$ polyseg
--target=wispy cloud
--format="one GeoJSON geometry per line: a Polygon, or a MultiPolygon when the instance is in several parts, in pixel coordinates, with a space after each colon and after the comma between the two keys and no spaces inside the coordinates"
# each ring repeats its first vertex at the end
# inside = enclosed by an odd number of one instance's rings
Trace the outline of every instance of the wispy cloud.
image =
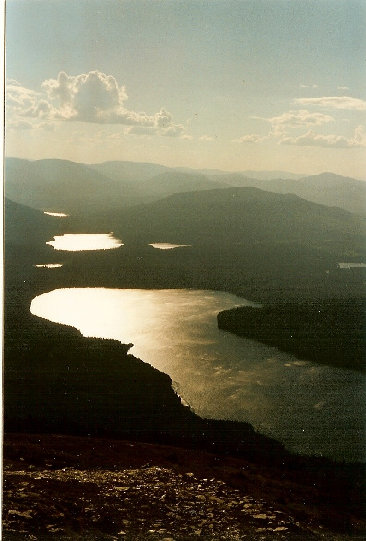
{"type": "Polygon", "coordinates": [[[184,128],[182,125],[171,124],[173,125],[162,128],[164,127],[137,125],[127,128],[125,133],[128,134],[150,136],[158,134],[159,135],[171,137],[178,137],[183,136],[184,128]]]}
{"type": "Polygon", "coordinates": [[[271,124],[272,131],[271,134],[275,136],[281,135],[288,132],[288,130],[318,126],[335,121],[332,116],[317,112],[310,112],[304,109],[299,110],[291,110],[280,115],[268,118],[260,118],[271,124]]]}
{"type": "Polygon", "coordinates": [[[236,139],[235,139],[231,142],[240,143],[260,143],[265,140],[269,136],[263,136],[256,134],[248,134],[236,139]]]}
{"type": "Polygon", "coordinates": [[[13,130],[25,130],[32,129],[35,127],[31,122],[23,120],[17,120],[13,121],[9,121],[7,124],[7,129],[13,130]]]}
{"type": "MultiPolygon", "coordinates": [[[[280,115],[268,118],[258,117],[252,117],[266,121],[271,124],[271,130],[268,136],[272,138],[282,145],[313,146],[332,148],[349,148],[362,147],[366,146],[366,141],[365,130],[362,125],[356,128],[352,137],[348,137],[340,134],[321,134],[316,132],[315,128],[334,122],[335,118],[331,115],[320,112],[312,112],[306,109],[300,109],[296,110],[291,110],[280,115]]],[[[331,100],[331,103],[336,103],[335,108],[341,108],[340,104],[343,109],[346,103],[342,98],[324,98],[324,100],[331,100]]],[[[249,135],[235,141],[237,142],[257,142],[257,135],[249,135]]],[[[317,104],[321,98],[297,99],[297,103],[317,104]]],[[[351,105],[360,107],[360,103],[357,102],[366,103],[358,100],[351,105]]]]}
{"type": "MultiPolygon", "coordinates": [[[[7,81],[6,88],[5,97],[7,109],[19,114],[24,114],[32,111],[36,104],[40,103],[42,94],[26,88],[24,87],[18,82],[13,79],[7,81]]],[[[33,116],[31,113],[26,116],[33,116]]],[[[42,113],[40,108],[40,110],[40,116],[42,113]]]]}
{"type": "Polygon", "coordinates": [[[310,130],[306,133],[297,137],[284,137],[278,142],[282,144],[304,146],[314,146],[332,148],[353,148],[366,146],[365,130],[361,126],[356,129],[353,137],[349,138],[340,135],[330,134],[326,135],[318,134],[310,130]]]}
{"type": "Polygon", "coordinates": [[[353,110],[360,111],[366,111],[366,101],[361,99],[348,96],[332,96],[328,97],[308,98],[300,98],[295,100],[295,103],[301,105],[312,105],[319,106],[324,108],[333,109],[353,110]]]}
{"type": "Polygon", "coordinates": [[[314,89],[318,88],[318,85],[316,84],[300,84],[299,87],[302,88],[309,88],[314,89]]]}

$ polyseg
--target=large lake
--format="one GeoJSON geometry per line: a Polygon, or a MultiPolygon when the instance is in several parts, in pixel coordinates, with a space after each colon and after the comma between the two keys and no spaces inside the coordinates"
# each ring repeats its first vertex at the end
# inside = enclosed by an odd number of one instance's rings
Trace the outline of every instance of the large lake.
{"type": "Polygon", "coordinates": [[[32,300],[31,313],[50,320],[74,326],[85,336],[113,338],[125,343],[134,342],[132,353],[170,376],[178,393],[199,415],[213,418],[249,421],[258,430],[283,442],[287,448],[305,454],[316,454],[347,461],[365,460],[366,448],[364,439],[366,412],[365,389],[365,376],[359,373],[305,362],[271,347],[218,330],[216,316],[219,311],[238,305],[254,305],[244,299],[222,292],[187,290],[126,290],[95,288],[55,289],[32,300]]]}

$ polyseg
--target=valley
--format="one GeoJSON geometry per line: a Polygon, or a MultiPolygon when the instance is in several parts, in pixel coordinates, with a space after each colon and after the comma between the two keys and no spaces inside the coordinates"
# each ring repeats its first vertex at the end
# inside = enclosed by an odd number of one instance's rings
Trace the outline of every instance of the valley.
{"type": "MultiPolygon", "coordinates": [[[[360,485],[352,483],[361,473],[362,427],[355,422],[362,403],[350,402],[342,411],[349,411],[353,419],[338,416],[330,453],[291,443],[291,430],[285,438],[266,426],[265,416],[278,417],[277,413],[293,407],[285,393],[300,405],[307,385],[313,385],[314,397],[309,396],[309,406],[318,417],[320,431],[332,417],[323,381],[329,381],[332,399],[337,402],[334,385],[346,394],[338,401],[344,404],[348,385],[353,395],[361,397],[363,384],[358,374],[365,369],[361,356],[363,342],[347,348],[352,332],[363,321],[364,268],[340,269],[339,261],[365,261],[365,223],[362,215],[311,202],[294,195],[277,194],[256,188],[225,187],[163,195],[157,200],[117,208],[116,194],[109,194],[111,202],[95,207],[76,198],[72,208],[54,198],[54,203],[33,200],[38,209],[7,199],[5,214],[5,443],[11,447],[21,445],[22,439],[55,433],[72,447],[75,438],[102,438],[100,445],[110,445],[109,441],[147,442],[159,453],[158,445],[173,445],[180,449],[222,454],[268,470],[268,483],[278,475],[289,479],[291,470],[298,495],[308,501],[306,513],[317,523],[342,532],[359,530],[363,515],[357,510],[357,526],[342,525],[334,519],[336,514],[358,506],[360,485]],[[183,384],[185,377],[180,369],[169,376],[168,364],[187,367],[188,382],[197,369],[209,373],[214,360],[207,358],[206,365],[188,364],[180,352],[192,350],[190,359],[206,357],[217,326],[216,315],[222,328],[222,310],[248,302],[259,307],[236,309],[268,313],[269,321],[249,319],[256,331],[246,331],[246,335],[300,356],[300,360],[269,348],[261,361],[255,352],[261,347],[258,341],[235,361],[240,375],[231,373],[238,385],[235,406],[220,413],[209,405],[226,403],[214,387],[204,395],[207,402],[197,414],[196,400],[209,383],[196,377],[193,399],[183,384]],[[83,338],[69,319],[55,324],[30,313],[31,302],[38,296],[69,288],[71,292],[92,288],[149,293],[151,306],[161,309],[161,320],[137,297],[131,297],[129,311],[117,315],[117,327],[123,326],[123,318],[135,317],[140,335],[146,334],[149,319],[157,321],[149,339],[157,352],[151,357],[139,334],[100,335],[94,330],[83,338]],[[267,338],[275,320],[270,307],[277,304],[288,314],[289,322],[300,318],[291,311],[305,302],[328,311],[332,306],[345,325],[339,339],[346,348],[337,347],[336,356],[328,354],[325,341],[321,352],[312,338],[313,353],[267,338]],[[55,249],[49,242],[58,235],[112,235],[121,242],[115,249],[79,248],[73,251],[55,249]],[[338,497],[332,505],[332,520],[314,518],[313,501],[330,488],[325,473],[331,467],[338,497]],[[267,391],[248,398],[254,411],[260,412],[259,401],[265,396],[276,410],[265,411],[261,420],[250,414],[244,398],[250,387],[248,378],[250,373],[258,393],[258,379],[267,391]],[[226,306],[218,302],[210,309],[212,332],[201,319],[193,320],[194,304],[227,295],[226,306]],[[268,372],[263,359],[282,369],[283,391],[267,385],[276,372],[268,372]],[[319,369],[319,387],[314,386],[314,365],[307,361],[329,365],[319,369]],[[314,480],[315,487],[302,497],[307,475],[314,480]],[[192,349],[195,333],[201,328],[200,349],[192,349]],[[155,249],[158,244],[184,245],[178,249],[155,249]],[[297,377],[305,383],[294,395],[297,377]],[[206,300],[194,300],[195,291],[202,292],[206,300]],[[174,332],[183,349],[174,349],[174,332]],[[66,218],[45,213],[71,213],[66,218]],[[177,392],[191,405],[193,410],[183,404],[177,392]],[[346,465],[329,460],[346,460],[354,463],[346,465]],[[306,384],[305,365],[312,375],[306,384]],[[170,335],[168,329],[175,322],[177,329],[170,335]],[[164,305],[174,307],[174,312],[164,311],[164,305]],[[171,290],[176,296],[163,298],[171,290]],[[346,437],[345,426],[351,429],[346,437]]],[[[233,369],[236,352],[242,351],[241,338],[222,336],[226,357],[214,361],[221,386],[225,387],[224,374],[233,369]]],[[[96,289],[86,312],[93,321],[106,318],[96,302],[96,289]]],[[[284,498],[282,490],[272,492],[272,504],[284,498]]],[[[243,484],[234,477],[227,482],[243,491],[243,484]]],[[[69,298],[65,306],[82,306],[81,301],[69,298]]],[[[288,501],[282,509],[300,517],[288,501]]],[[[242,334],[233,322],[224,329],[242,334]]],[[[48,439],[38,460],[49,445],[55,444],[48,439]]],[[[34,458],[28,457],[29,468],[34,466],[34,458]]],[[[125,306],[127,301],[112,301],[125,306]]],[[[299,409],[297,424],[303,414],[299,409]]],[[[215,471],[221,476],[225,468],[215,471]]]]}

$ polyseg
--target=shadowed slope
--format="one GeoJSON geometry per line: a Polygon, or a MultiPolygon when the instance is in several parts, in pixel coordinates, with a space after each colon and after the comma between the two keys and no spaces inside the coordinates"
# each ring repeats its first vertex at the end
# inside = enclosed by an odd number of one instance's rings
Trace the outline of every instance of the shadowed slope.
{"type": "Polygon", "coordinates": [[[143,239],[148,242],[165,242],[214,244],[226,246],[266,243],[273,246],[295,242],[303,246],[335,253],[347,250],[363,254],[365,247],[365,220],[343,210],[315,204],[290,194],[284,195],[263,191],[256,188],[228,188],[224,189],[176,194],[151,204],[129,209],[121,215],[119,226],[125,237],[143,239]]]}

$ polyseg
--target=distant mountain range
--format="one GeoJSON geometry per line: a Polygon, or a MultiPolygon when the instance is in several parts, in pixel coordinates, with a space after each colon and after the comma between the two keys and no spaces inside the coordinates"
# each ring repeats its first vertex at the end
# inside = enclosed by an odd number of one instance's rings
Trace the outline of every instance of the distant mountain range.
{"type": "Polygon", "coordinates": [[[292,193],[310,201],[330,206],[335,206],[363,215],[366,209],[366,182],[329,173],[298,178],[298,176],[291,173],[278,171],[269,172],[261,171],[249,171],[237,173],[222,172],[217,170],[197,170],[186,168],[170,168],[157,164],[112,161],[99,164],[82,164],[69,161],[52,159],[31,161],[8,157],[5,162],[5,193],[11,200],[37,209],[75,213],[108,211],[154,201],[176,193],[226,188],[230,186],[239,187],[255,187],[267,191],[285,194],[292,193]]]}
{"type": "Polygon", "coordinates": [[[7,158],[5,162],[5,195],[11,200],[37,209],[73,213],[78,213],[88,210],[97,210],[104,207],[119,207],[140,202],[135,193],[128,183],[121,181],[116,181],[85,165],[64,160],[58,160],[54,159],[31,161],[14,158],[7,158]]]}
{"type": "MultiPolygon", "coordinates": [[[[194,175],[203,175],[207,176],[226,175],[231,174],[225,170],[211,169],[197,169],[186,167],[178,167],[172,168],[158,164],[150,163],[144,163],[124,161],[108,161],[97,164],[88,164],[88,167],[94,169],[115,180],[134,181],[138,180],[143,181],[165,172],[174,171],[194,175]]],[[[267,180],[280,178],[293,179],[301,178],[303,175],[293,173],[284,171],[263,171],[248,170],[239,172],[240,174],[249,177],[260,180],[267,180]]]]}
{"type": "Polygon", "coordinates": [[[37,209],[78,214],[89,212],[109,211],[159,199],[176,192],[202,190],[228,186],[223,182],[209,179],[202,175],[186,174],[153,164],[131,164],[127,162],[109,162],[92,166],[57,159],[31,161],[14,158],[7,158],[5,164],[5,195],[11,200],[37,209]]]}
{"type": "MultiPolygon", "coordinates": [[[[285,171],[268,171],[248,170],[238,172],[238,174],[255,179],[260,180],[267,180],[280,178],[293,179],[297,179],[302,177],[303,175],[285,171]]],[[[225,171],[213,169],[195,169],[183,167],[179,167],[174,170],[180,171],[191,174],[195,174],[199,173],[211,177],[223,175],[229,175],[233,173],[225,171]]]]}
{"type": "Polygon", "coordinates": [[[104,175],[116,181],[132,182],[143,181],[147,180],[157,175],[170,171],[170,168],[162,165],[150,163],[143,163],[123,161],[108,161],[97,164],[89,164],[87,165],[90,169],[95,170],[104,175]]]}
{"type": "Polygon", "coordinates": [[[241,187],[257,187],[264,190],[279,193],[292,193],[310,201],[330,206],[337,206],[346,210],[362,214],[366,212],[366,182],[361,181],[327,172],[322,174],[303,177],[296,180],[292,180],[288,178],[281,178],[266,180],[262,180],[250,178],[244,174],[238,173],[222,175],[216,175],[209,178],[225,182],[229,185],[241,187]]]}
{"type": "Polygon", "coordinates": [[[176,171],[168,171],[144,181],[139,185],[141,190],[146,194],[157,195],[164,197],[171,194],[176,193],[192,191],[197,191],[210,190],[216,188],[227,188],[228,184],[219,180],[212,179],[212,180],[201,174],[189,174],[176,171]]]}

